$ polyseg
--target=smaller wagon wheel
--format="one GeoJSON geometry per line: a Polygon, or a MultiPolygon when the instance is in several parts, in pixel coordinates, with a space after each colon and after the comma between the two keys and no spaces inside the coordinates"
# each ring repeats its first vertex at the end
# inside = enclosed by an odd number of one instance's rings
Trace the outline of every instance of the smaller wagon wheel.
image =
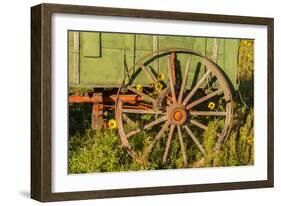
{"type": "Polygon", "coordinates": [[[132,103],[123,101],[117,98],[115,112],[119,134],[123,145],[131,156],[137,161],[146,164],[152,161],[151,156],[156,147],[159,147],[159,141],[162,140],[161,161],[166,164],[170,152],[172,143],[176,137],[179,144],[179,155],[182,159],[184,168],[188,166],[187,146],[191,143],[201,152],[203,157],[206,153],[204,146],[202,144],[203,139],[202,135],[208,128],[209,121],[216,119],[224,123],[217,131],[216,140],[214,150],[219,149],[225,137],[228,135],[232,118],[232,95],[227,81],[217,65],[207,58],[191,50],[183,49],[167,49],[151,53],[140,60],[130,69],[118,91],[118,96],[123,93],[127,95],[135,95],[138,101],[132,103]],[[192,74],[192,66],[201,67],[201,75],[192,74]],[[161,70],[167,72],[164,74],[157,72],[155,66],[156,64],[166,67],[161,70]],[[137,84],[143,81],[145,85],[137,84]]]}

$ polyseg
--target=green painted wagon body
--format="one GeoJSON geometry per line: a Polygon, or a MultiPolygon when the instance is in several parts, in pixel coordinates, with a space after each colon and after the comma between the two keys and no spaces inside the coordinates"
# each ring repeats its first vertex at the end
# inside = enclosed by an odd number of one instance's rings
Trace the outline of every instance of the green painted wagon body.
{"type": "MultiPolygon", "coordinates": [[[[237,89],[238,55],[239,45],[240,39],[222,39],[182,36],[155,35],[139,34],[107,33],[103,32],[78,32],[78,49],[75,50],[74,32],[69,32],[69,83],[70,87],[105,88],[115,88],[119,87],[126,74],[140,59],[154,51],[170,48],[180,48],[189,49],[199,53],[213,60],[224,72],[234,87],[237,89]],[[77,59],[75,64],[74,58],[77,59]]],[[[205,69],[204,65],[198,64],[198,57],[193,57],[190,69],[190,74],[186,86],[190,88],[195,75],[199,78],[205,73],[205,69]]],[[[148,66],[158,74],[167,74],[166,59],[159,58],[148,66]]],[[[146,87],[149,81],[144,74],[140,74],[134,82],[134,84],[140,83],[146,87]]],[[[177,58],[181,63],[186,61],[186,55],[178,55],[177,58]]],[[[176,73],[180,76],[184,71],[185,66],[180,66],[181,70],[176,73]]],[[[166,81],[168,76],[164,76],[166,81]]]]}

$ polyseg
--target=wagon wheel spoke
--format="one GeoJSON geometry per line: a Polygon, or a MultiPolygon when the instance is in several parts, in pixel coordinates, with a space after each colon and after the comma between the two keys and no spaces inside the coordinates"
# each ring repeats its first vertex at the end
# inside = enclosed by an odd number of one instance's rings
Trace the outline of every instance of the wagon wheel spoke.
{"type": "MultiPolygon", "coordinates": [[[[229,130],[228,130],[232,117],[232,97],[231,92],[226,80],[216,64],[215,64],[208,59],[195,52],[183,49],[169,49],[165,50],[160,50],[157,54],[153,53],[146,56],[140,60],[132,67],[130,71],[134,72],[134,68],[138,68],[134,75],[143,75],[145,79],[154,84],[155,88],[147,89],[153,93],[139,90],[134,86],[132,81],[125,85],[119,87],[118,94],[123,91],[123,86],[128,95],[132,94],[137,97],[131,101],[124,100],[124,105],[118,103],[116,109],[116,117],[118,125],[118,129],[122,143],[131,157],[137,161],[140,159],[145,164],[155,160],[151,155],[156,145],[158,146],[160,139],[165,137],[165,147],[161,156],[163,163],[167,162],[170,153],[174,135],[179,136],[180,149],[179,153],[182,158],[182,165],[192,164],[188,159],[186,139],[184,135],[188,135],[196,149],[205,155],[205,151],[201,140],[195,131],[201,132],[208,129],[207,121],[203,122],[199,118],[213,117],[214,118],[225,119],[224,127],[216,142],[216,146],[223,141],[229,130]],[[194,79],[195,85],[188,91],[191,68],[191,63],[196,60],[199,58],[198,62],[205,65],[206,69],[205,73],[194,79]],[[141,133],[143,131],[148,132],[154,135],[152,140],[140,150],[134,147],[129,141],[141,133]],[[217,111],[206,109],[206,111],[195,108],[215,98],[223,96],[227,104],[222,105],[223,109],[217,111]],[[195,95],[205,83],[211,75],[214,81],[218,82],[220,87],[196,99],[195,95]],[[157,75],[151,67],[155,60],[162,58],[161,65],[165,60],[167,80],[162,81],[163,75],[157,75]],[[180,64],[184,66],[181,68],[182,76],[181,80],[176,79],[176,66],[180,64]],[[145,114],[149,114],[154,118],[141,118],[145,114]],[[158,89],[158,84],[164,85],[165,82],[165,88],[158,89]],[[178,53],[180,58],[176,60],[178,53]],[[187,55],[182,58],[182,54],[187,55]],[[143,151],[140,156],[139,151],[143,151]],[[131,121],[126,118],[130,117],[131,121]],[[133,127],[129,126],[134,123],[133,127]],[[177,60],[179,64],[175,64],[177,60]],[[184,62],[180,61],[184,59],[184,62]],[[169,129],[169,132],[165,131],[169,129]]],[[[123,83],[125,82],[128,77],[124,77],[123,83]]]]}
{"type": "Polygon", "coordinates": [[[158,110],[157,111],[150,109],[122,109],[123,114],[124,113],[128,113],[141,114],[165,114],[165,112],[158,110]]]}
{"type": "Polygon", "coordinates": [[[181,126],[177,125],[178,134],[180,143],[181,150],[183,157],[184,166],[188,165],[187,164],[187,159],[185,146],[183,140],[182,132],[180,127],[181,126]]]}
{"type": "Polygon", "coordinates": [[[204,130],[207,130],[209,128],[207,126],[195,120],[191,120],[190,123],[204,130]]]}
{"type": "MultiPolygon", "coordinates": [[[[116,114],[115,112],[117,122],[117,126],[118,130],[122,143],[123,146],[128,149],[129,147],[130,149],[130,145],[126,137],[124,129],[122,130],[119,129],[122,128],[123,128],[122,114],[122,110],[123,102],[119,99],[118,101],[117,99],[116,105],[117,103],[116,108],[116,114]]],[[[129,154],[132,154],[131,151],[128,150],[129,154]]]]}
{"type": "Polygon", "coordinates": [[[171,124],[170,121],[166,121],[166,122],[158,133],[150,144],[145,151],[144,156],[147,160],[149,156],[152,150],[152,149],[154,146],[159,140],[164,133],[165,131],[169,126],[171,124]]]}
{"type": "Polygon", "coordinates": [[[169,54],[167,57],[168,70],[168,74],[169,78],[170,86],[172,97],[172,99],[173,103],[176,103],[176,97],[174,85],[173,70],[172,72],[171,58],[169,54]]]}
{"type": "Polygon", "coordinates": [[[163,163],[164,163],[166,162],[169,150],[172,138],[175,126],[174,124],[171,124],[170,130],[166,144],[165,151],[163,157],[163,163]]]}
{"type": "Polygon", "coordinates": [[[147,67],[143,64],[140,64],[141,69],[143,70],[145,74],[148,78],[149,79],[151,79],[149,80],[156,84],[159,83],[156,77],[148,71],[147,67]]]}
{"type": "Polygon", "coordinates": [[[185,105],[186,105],[191,98],[199,88],[203,82],[204,82],[211,72],[211,71],[209,68],[207,71],[197,83],[195,86],[190,92],[187,96],[183,101],[182,104],[185,105]]]}
{"type": "Polygon", "coordinates": [[[193,133],[186,125],[184,127],[187,132],[190,136],[199,149],[202,153],[204,155],[206,155],[206,153],[203,147],[193,133]]]}
{"type": "Polygon", "coordinates": [[[141,96],[145,99],[153,103],[157,102],[155,101],[157,100],[144,93],[130,86],[127,86],[128,89],[133,92],[139,95],[140,96],[141,96]]]}
{"type": "Polygon", "coordinates": [[[186,65],[185,71],[181,85],[180,92],[178,98],[178,103],[181,103],[183,96],[184,90],[187,82],[189,69],[190,67],[191,61],[191,57],[189,56],[187,60],[186,65]]]}
{"type": "Polygon", "coordinates": [[[194,116],[226,116],[227,114],[227,112],[223,112],[211,111],[190,111],[190,114],[194,116]]]}
{"type": "Polygon", "coordinates": [[[143,131],[144,130],[152,127],[163,122],[164,121],[166,121],[168,119],[167,116],[163,116],[163,117],[157,119],[145,125],[144,125],[142,129],[141,128],[137,128],[137,129],[130,132],[126,135],[127,137],[128,138],[143,131]]]}
{"type": "Polygon", "coordinates": [[[213,97],[222,93],[224,91],[221,89],[219,89],[209,94],[194,101],[186,106],[187,111],[188,110],[197,105],[213,97]]]}

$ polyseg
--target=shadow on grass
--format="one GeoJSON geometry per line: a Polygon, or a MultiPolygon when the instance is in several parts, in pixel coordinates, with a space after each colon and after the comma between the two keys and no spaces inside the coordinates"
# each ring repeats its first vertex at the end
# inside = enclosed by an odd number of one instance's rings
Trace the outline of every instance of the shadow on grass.
{"type": "Polygon", "coordinates": [[[68,118],[69,128],[69,136],[75,135],[77,133],[83,134],[86,130],[87,129],[91,127],[91,118],[92,104],[90,103],[70,103],[68,106],[68,110],[69,114],[68,118]]]}

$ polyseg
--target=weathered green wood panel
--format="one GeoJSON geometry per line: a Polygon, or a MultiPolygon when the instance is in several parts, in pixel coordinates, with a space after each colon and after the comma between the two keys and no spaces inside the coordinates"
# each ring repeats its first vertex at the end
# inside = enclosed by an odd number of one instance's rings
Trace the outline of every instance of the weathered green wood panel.
{"type": "Polygon", "coordinates": [[[133,34],[129,34],[111,33],[102,33],[101,36],[101,46],[102,48],[119,49],[124,50],[122,49],[127,49],[127,50],[131,49],[132,45],[133,44],[132,39],[134,35],[133,34]]]}
{"type": "Polygon", "coordinates": [[[237,46],[238,44],[238,40],[232,39],[227,39],[229,40],[225,40],[225,54],[227,54],[228,55],[224,55],[225,63],[224,67],[223,69],[229,79],[232,83],[234,85],[235,89],[239,89],[237,87],[237,82],[238,68],[237,70],[238,54],[239,46],[237,46]]]}
{"type": "Polygon", "coordinates": [[[73,32],[69,32],[68,35],[68,45],[69,43],[68,48],[68,72],[69,78],[68,76],[69,82],[69,84],[72,85],[74,84],[74,63],[73,58],[74,46],[74,34],[73,32]]]}
{"type": "Polygon", "coordinates": [[[122,81],[124,74],[124,60],[125,52],[121,50],[115,49],[110,49],[102,48],[102,58],[83,58],[83,54],[79,57],[84,59],[80,63],[80,81],[82,85],[95,85],[105,87],[112,85],[117,86],[122,81]]]}
{"type": "MultiPolygon", "coordinates": [[[[192,56],[192,60],[190,68],[191,73],[190,74],[188,79],[187,86],[189,89],[194,86],[195,86],[196,82],[204,75],[205,71],[205,67],[201,62],[201,58],[194,56],[192,56]]],[[[194,43],[192,49],[192,50],[196,51],[204,56],[206,55],[206,38],[196,38],[194,39],[194,43]]]]}
{"type": "Polygon", "coordinates": [[[101,57],[101,47],[100,43],[101,39],[100,38],[101,34],[98,32],[80,32],[80,42],[81,40],[82,51],[83,57],[101,57]]]}
{"type": "MultiPolygon", "coordinates": [[[[130,64],[130,68],[137,62],[146,55],[147,55],[153,51],[153,39],[152,35],[145,35],[137,34],[139,35],[134,35],[135,37],[135,43],[134,60],[133,64],[130,64]]],[[[150,82],[143,72],[141,72],[137,77],[134,82],[134,85],[139,84],[141,84],[145,86],[149,86],[150,82]]],[[[140,68],[136,68],[132,71],[134,72],[140,68]]],[[[150,69],[149,66],[148,68],[150,69]]]]}
{"type": "Polygon", "coordinates": [[[225,70],[225,60],[224,55],[225,57],[224,53],[225,55],[225,40],[223,39],[219,39],[219,48],[218,52],[217,63],[221,68],[225,70]]]}
{"type": "MultiPolygon", "coordinates": [[[[179,48],[188,48],[200,53],[212,59],[213,53],[214,39],[210,38],[160,35],[156,38],[157,48],[153,43],[153,35],[135,34],[107,33],[101,32],[80,32],[80,84],[75,86],[108,87],[114,87],[118,86],[124,77],[125,73],[140,59],[144,56],[150,53],[156,49],[179,48]]],[[[223,69],[235,87],[236,84],[237,72],[237,58],[239,43],[239,39],[218,39],[218,53],[215,59],[217,64],[223,69]]],[[[190,72],[188,78],[187,87],[189,88],[195,85],[197,80],[199,80],[205,72],[205,66],[200,63],[200,58],[196,57],[192,57],[190,72]]],[[[167,71],[167,57],[161,57],[156,61],[146,66],[157,73],[165,74],[165,81],[168,82],[167,71]]],[[[73,32],[69,32],[69,82],[72,87],[74,81],[73,65],[73,32]]],[[[178,78],[183,75],[187,59],[187,55],[179,54],[177,58],[180,70],[177,71],[178,78]]],[[[134,84],[140,83],[145,86],[150,83],[147,77],[142,73],[135,79],[134,84]]],[[[135,68],[135,71],[139,68],[135,68]]]]}
{"type": "MultiPolygon", "coordinates": [[[[149,86],[150,82],[151,83],[147,77],[142,71],[136,78],[133,83],[134,85],[139,84],[141,84],[145,86],[149,86]]],[[[153,51],[151,50],[136,50],[136,62],[142,58],[142,57],[151,53],[153,51]]],[[[152,64],[150,64],[146,67],[151,70],[152,69],[154,69],[152,64]]],[[[135,68],[136,69],[132,72],[137,71],[137,69],[141,70],[139,69],[141,68],[135,68]]],[[[133,66],[132,64],[131,66],[133,66]]]]}
{"type": "Polygon", "coordinates": [[[159,35],[159,47],[160,49],[171,48],[191,48],[194,40],[195,39],[191,37],[173,36],[169,36],[159,35]]]}
{"type": "Polygon", "coordinates": [[[153,49],[153,39],[152,35],[141,35],[139,34],[134,36],[136,36],[136,48],[137,50],[152,51],[153,49]]]}

